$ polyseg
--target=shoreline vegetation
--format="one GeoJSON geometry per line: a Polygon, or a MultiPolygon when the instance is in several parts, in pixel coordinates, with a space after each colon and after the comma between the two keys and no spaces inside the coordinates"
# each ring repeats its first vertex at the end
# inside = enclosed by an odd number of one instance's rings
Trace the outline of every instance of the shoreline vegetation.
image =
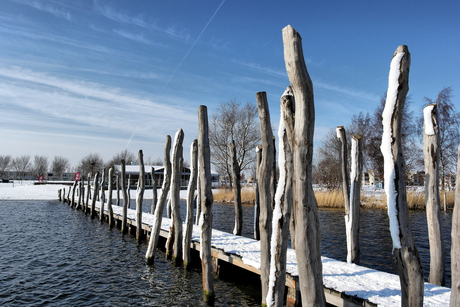
{"type": "MultiPolygon", "coordinates": [[[[316,190],[315,195],[317,200],[318,208],[344,208],[343,194],[341,190],[316,190]]],[[[386,197],[384,193],[366,193],[362,190],[360,201],[360,207],[366,209],[380,209],[387,210],[386,197]]],[[[425,210],[425,191],[411,191],[409,187],[407,191],[407,200],[409,210],[425,210]]],[[[214,202],[219,203],[233,203],[234,194],[232,189],[226,188],[221,188],[217,189],[213,189],[214,202]]],[[[255,202],[255,188],[243,188],[241,192],[241,197],[243,205],[253,205],[255,202]]],[[[453,209],[454,204],[455,192],[451,191],[446,192],[440,191],[441,208],[443,205],[444,193],[446,196],[447,209],[453,209]]]]}

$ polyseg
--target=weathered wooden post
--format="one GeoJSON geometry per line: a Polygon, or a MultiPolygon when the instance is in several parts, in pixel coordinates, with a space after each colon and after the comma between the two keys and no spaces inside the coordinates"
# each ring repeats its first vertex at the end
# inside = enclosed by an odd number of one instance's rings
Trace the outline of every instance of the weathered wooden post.
{"type": "Polygon", "coordinates": [[[438,150],[440,141],[438,124],[439,118],[436,104],[432,104],[425,107],[423,111],[424,116],[423,150],[424,154],[425,174],[425,193],[426,209],[430,250],[430,265],[429,282],[436,285],[445,286],[445,261],[446,255],[442,231],[440,212],[439,179],[439,167],[440,155],[438,150]]]}
{"type": "Polygon", "coordinates": [[[360,226],[360,195],[363,164],[362,145],[362,138],[358,135],[354,135],[352,139],[352,166],[350,178],[351,182],[350,195],[350,215],[345,217],[346,223],[347,235],[351,238],[347,242],[348,255],[347,256],[347,262],[352,263],[359,264],[360,260],[359,234],[360,226]]]}
{"type": "Polygon", "coordinates": [[[157,183],[155,177],[155,171],[154,167],[151,167],[151,172],[152,188],[152,192],[153,196],[152,199],[151,214],[153,215],[155,211],[155,207],[157,202],[157,183]]]}
{"type": "MultiPolygon", "coordinates": [[[[292,155],[292,149],[294,146],[294,130],[295,122],[294,118],[295,108],[295,103],[293,94],[292,87],[289,86],[285,92],[291,97],[285,97],[285,99],[281,99],[281,108],[285,127],[286,131],[286,135],[289,143],[292,155]]],[[[290,227],[289,225],[290,230],[291,248],[295,250],[295,203],[293,201],[291,210],[290,227]]],[[[291,175],[292,186],[294,186],[295,179],[291,175]]],[[[295,200],[294,190],[292,190],[292,199],[295,200]]]]}
{"type": "Polygon", "coordinates": [[[116,199],[116,206],[120,206],[120,182],[121,178],[120,177],[120,173],[117,173],[116,176],[116,188],[117,192],[116,199]]]}
{"type": "Polygon", "coordinates": [[[229,149],[230,157],[232,172],[233,190],[234,194],[235,221],[233,233],[235,235],[241,235],[243,226],[243,213],[241,199],[241,193],[240,174],[239,165],[238,165],[236,148],[234,139],[229,145],[229,149]]]}
{"type": "Polygon", "coordinates": [[[145,188],[145,171],[144,167],[143,154],[142,150],[139,150],[138,154],[139,168],[139,175],[137,192],[136,197],[136,240],[141,241],[144,236],[142,226],[142,206],[145,188]]]}
{"type": "Polygon", "coordinates": [[[162,187],[162,193],[159,199],[155,209],[155,214],[154,221],[152,226],[148,249],[146,253],[146,262],[149,264],[153,264],[154,260],[155,250],[158,244],[162,221],[162,218],[167,197],[170,188],[171,178],[171,166],[170,159],[171,141],[171,137],[167,134],[166,141],[164,151],[164,177],[162,187]]]}
{"type": "Polygon", "coordinates": [[[95,208],[96,201],[98,193],[98,186],[99,172],[96,172],[94,179],[93,186],[94,184],[93,191],[92,199],[90,214],[92,219],[94,217],[96,213],[95,208]]]}
{"type": "Polygon", "coordinates": [[[200,250],[202,263],[203,293],[205,302],[213,305],[215,298],[213,279],[213,271],[211,247],[212,229],[212,208],[213,202],[211,173],[210,156],[210,150],[208,132],[208,123],[207,106],[201,105],[198,109],[198,147],[199,173],[201,185],[201,190],[198,192],[201,193],[201,213],[200,222],[201,234],[200,238],[201,248],[200,250]]]}
{"type": "MultiPolygon", "coordinates": [[[[201,193],[199,192],[201,189],[201,184],[199,172],[197,175],[197,187],[196,204],[196,213],[195,224],[199,226],[199,222],[201,214],[201,193]]],[[[198,168],[198,173],[199,171],[200,167],[199,166],[199,161],[198,159],[197,169],[198,168]]]]}
{"type": "Polygon", "coordinates": [[[76,206],[77,211],[80,207],[82,198],[83,197],[82,182],[80,179],[78,182],[77,188],[78,192],[79,190],[77,203],[76,206]]]}
{"type": "Polygon", "coordinates": [[[128,204],[128,208],[130,208],[131,202],[131,176],[129,173],[128,177],[127,186],[127,194],[128,204]]]}
{"type": "Polygon", "coordinates": [[[271,259],[270,266],[269,287],[266,300],[268,306],[284,306],[284,294],[286,278],[286,265],[287,249],[289,238],[289,230],[292,204],[293,200],[292,195],[292,154],[286,131],[284,120],[285,111],[283,107],[287,104],[282,102],[285,100],[293,100],[292,92],[290,87],[288,87],[281,98],[281,114],[278,134],[279,142],[279,178],[275,198],[275,205],[273,213],[271,248],[271,259]]]}
{"type": "MultiPolygon", "coordinates": [[[[182,171],[183,159],[183,145],[184,133],[182,129],[179,129],[176,134],[174,144],[172,167],[171,192],[172,221],[170,229],[174,228],[174,230],[170,232],[170,236],[174,235],[173,244],[172,256],[176,263],[180,263],[182,260],[183,229],[182,225],[182,221],[180,213],[180,192],[182,171]]],[[[167,254],[170,252],[167,245],[167,254]]]]}
{"type": "Polygon", "coordinates": [[[72,189],[70,186],[68,192],[67,196],[67,200],[69,205],[72,206],[70,195],[72,189]]]}
{"type": "Polygon", "coordinates": [[[110,227],[112,227],[114,223],[113,218],[112,198],[113,186],[113,168],[109,168],[108,175],[108,198],[107,202],[108,216],[108,222],[110,227]]]}
{"type": "Polygon", "coordinates": [[[423,306],[424,287],[423,272],[419,255],[414,243],[409,223],[405,181],[405,165],[401,142],[401,116],[409,86],[408,85],[410,62],[410,54],[406,45],[402,45],[397,48],[393,56],[390,67],[388,91],[383,116],[383,130],[381,150],[384,158],[384,176],[391,236],[393,241],[393,251],[401,285],[401,306],[423,306]]]}
{"type": "Polygon", "coordinates": [[[260,213],[260,209],[259,188],[258,179],[259,167],[261,162],[262,156],[262,146],[258,145],[256,149],[256,154],[257,158],[256,161],[257,165],[256,166],[255,195],[254,216],[254,239],[256,240],[260,240],[259,219],[260,213]]]}
{"type": "Polygon", "coordinates": [[[121,161],[121,185],[123,201],[122,218],[122,222],[121,231],[123,234],[127,232],[127,214],[128,204],[129,200],[128,195],[126,188],[126,176],[125,174],[126,170],[125,161],[123,158],[121,161]]]}
{"type": "Polygon", "coordinates": [[[85,210],[85,214],[87,214],[88,209],[89,205],[89,201],[91,192],[91,173],[88,173],[87,178],[88,176],[87,183],[87,192],[86,199],[85,210]]]}
{"type": "Polygon", "coordinates": [[[261,162],[259,168],[259,172],[257,175],[259,188],[260,210],[259,222],[260,236],[261,271],[262,305],[266,305],[266,299],[268,291],[269,273],[270,267],[270,246],[272,214],[271,178],[272,179],[274,150],[273,145],[273,137],[267,100],[265,92],[258,92],[256,95],[259,117],[263,153],[261,162]]]}
{"type": "Polygon", "coordinates": [[[295,244],[299,275],[299,284],[303,306],[325,306],[325,300],[322,277],[321,247],[320,246],[321,236],[319,224],[317,204],[312,185],[312,170],[313,140],[315,116],[313,90],[313,86],[305,64],[302,47],[301,36],[289,25],[283,29],[284,60],[287,72],[294,95],[295,103],[295,116],[294,137],[292,150],[293,156],[293,189],[296,226],[295,244]]]}
{"type": "Polygon", "coordinates": [[[457,170],[454,208],[452,216],[451,246],[451,289],[450,306],[460,306],[460,162],[460,144],[458,148],[457,170]]]}
{"type": "Polygon", "coordinates": [[[183,262],[185,267],[189,268],[191,261],[190,248],[191,240],[193,229],[194,201],[194,195],[197,183],[197,164],[198,158],[197,154],[198,150],[197,143],[198,142],[195,138],[191,145],[190,152],[191,163],[190,178],[187,191],[187,205],[186,224],[186,228],[184,236],[183,249],[183,262]]]}
{"type": "Polygon", "coordinates": [[[58,200],[61,201],[62,201],[61,195],[62,189],[59,189],[58,192],[58,200]]]}
{"type": "Polygon", "coordinates": [[[166,208],[167,212],[166,217],[167,215],[167,218],[171,219],[172,217],[172,211],[171,196],[169,192],[168,196],[166,208]]]}
{"type": "Polygon", "coordinates": [[[105,167],[102,172],[102,177],[101,181],[100,194],[101,194],[100,199],[100,205],[99,218],[102,223],[104,219],[104,215],[105,197],[105,167]]]}
{"type": "Polygon", "coordinates": [[[75,180],[72,186],[72,193],[70,205],[72,208],[75,204],[75,192],[77,184],[77,180],[76,182],[75,180]]]}

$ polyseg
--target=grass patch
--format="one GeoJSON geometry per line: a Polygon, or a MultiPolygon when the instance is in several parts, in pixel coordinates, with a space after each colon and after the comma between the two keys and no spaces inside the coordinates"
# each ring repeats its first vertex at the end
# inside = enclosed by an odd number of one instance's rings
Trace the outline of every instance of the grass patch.
{"type": "MultiPolygon", "coordinates": [[[[317,200],[318,208],[344,208],[344,203],[342,190],[335,189],[337,190],[325,191],[315,191],[315,195],[317,200]]],[[[387,210],[386,196],[380,194],[366,196],[361,192],[360,203],[361,208],[369,208],[387,210]]],[[[407,201],[409,210],[425,210],[425,193],[423,192],[407,191],[407,201]]],[[[232,203],[234,198],[233,191],[234,190],[222,188],[223,189],[214,189],[213,192],[214,201],[220,203],[232,203]]],[[[243,204],[255,204],[255,188],[251,187],[244,187],[241,193],[243,204]]],[[[453,209],[455,198],[455,191],[450,191],[448,192],[440,192],[440,197],[441,207],[443,210],[444,198],[444,193],[446,196],[447,209],[453,209]]]]}
{"type": "MultiPolygon", "coordinates": [[[[214,202],[219,203],[229,203],[234,201],[234,194],[233,189],[219,188],[221,189],[213,189],[213,196],[214,202]]],[[[241,189],[241,195],[242,203],[245,204],[254,204],[255,202],[255,188],[251,187],[246,187],[241,189]]]]}

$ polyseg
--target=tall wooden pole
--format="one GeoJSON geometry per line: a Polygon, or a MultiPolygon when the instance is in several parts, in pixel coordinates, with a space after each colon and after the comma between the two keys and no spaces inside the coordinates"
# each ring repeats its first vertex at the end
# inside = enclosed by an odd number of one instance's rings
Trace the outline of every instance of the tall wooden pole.
{"type": "Polygon", "coordinates": [[[299,273],[299,284],[303,306],[325,306],[325,301],[322,274],[321,249],[321,236],[319,224],[317,204],[312,185],[312,170],[313,140],[315,116],[313,92],[313,86],[306,67],[303,54],[301,37],[290,25],[283,29],[284,58],[287,72],[295,98],[295,116],[293,158],[293,187],[295,214],[296,221],[295,225],[296,229],[295,247],[299,273]]]}
{"type": "Polygon", "coordinates": [[[114,223],[113,218],[112,198],[113,186],[113,168],[109,168],[108,175],[108,198],[107,202],[108,216],[108,222],[110,227],[112,227],[114,223]]]}
{"type": "Polygon", "coordinates": [[[268,103],[265,92],[258,92],[256,95],[259,117],[263,155],[259,168],[258,179],[260,206],[259,226],[260,234],[261,275],[262,301],[262,305],[266,305],[266,299],[268,291],[270,264],[270,241],[272,229],[272,179],[273,171],[274,145],[268,103]]]}
{"type": "Polygon", "coordinates": [[[460,144],[458,148],[457,170],[454,208],[452,216],[451,246],[451,289],[450,306],[460,306],[460,162],[460,144]]]}
{"type": "Polygon", "coordinates": [[[235,143],[233,139],[229,145],[230,160],[232,172],[232,176],[234,197],[235,219],[235,223],[233,233],[235,235],[241,235],[243,226],[243,214],[241,198],[240,172],[238,163],[237,158],[237,153],[235,143]]]}
{"type": "Polygon", "coordinates": [[[179,129],[176,134],[173,155],[172,167],[171,192],[171,204],[173,215],[173,220],[171,224],[174,228],[173,234],[174,238],[172,254],[173,259],[175,260],[176,264],[180,263],[182,259],[183,229],[181,216],[180,211],[180,192],[182,171],[183,161],[183,145],[184,133],[182,129],[179,129]]]}
{"type": "Polygon", "coordinates": [[[430,271],[428,281],[433,284],[441,286],[445,286],[445,262],[446,254],[442,231],[440,212],[439,177],[439,146],[440,142],[438,122],[439,118],[436,104],[432,104],[424,108],[424,122],[423,145],[425,172],[425,195],[428,232],[430,247],[430,271]]]}
{"type": "Polygon", "coordinates": [[[85,210],[84,208],[85,214],[87,214],[88,209],[89,205],[89,201],[91,192],[91,173],[88,173],[87,186],[87,192],[85,206],[85,210]]]}
{"type": "Polygon", "coordinates": [[[91,210],[90,214],[92,218],[96,215],[95,206],[97,198],[98,192],[98,186],[99,172],[96,172],[93,183],[93,193],[92,197],[91,210]]]}
{"type": "Polygon", "coordinates": [[[75,204],[75,194],[77,183],[77,181],[75,180],[72,186],[72,193],[70,205],[72,208],[75,204]]]}
{"type": "Polygon", "coordinates": [[[188,269],[191,263],[190,247],[192,234],[193,230],[194,200],[194,195],[197,184],[197,179],[198,149],[197,144],[198,140],[195,139],[192,143],[190,148],[191,166],[191,170],[189,183],[187,191],[187,204],[186,225],[186,229],[184,237],[183,250],[183,262],[185,267],[188,269]]]}
{"type": "Polygon", "coordinates": [[[346,216],[350,214],[350,183],[348,167],[348,149],[347,145],[346,132],[344,126],[338,126],[336,129],[337,135],[340,145],[340,151],[339,160],[341,169],[342,187],[342,192],[344,200],[345,214],[346,216]]]}
{"type": "Polygon", "coordinates": [[[81,180],[78,180],[78,184],[77,188],[79,192],[78,195],[78,201],[77,199],[76,209],[80,209],[82,197],[83,197],[82,182],[81,180]]]}
{"type": "Polygon", "coordinates": [[[215,299],[213,279],[213,272],[211,248],[212,228],[212,208],[213,202],[211,173],[209,136],[208,125],[208,118],[206,106],[202,105],[198,107],[198,145],[199,173],[201,185],[201,206],[202,214],[200,227],[201,229],[201,252],[204,301],[209,304],[213,304],[215,299]]]}
{"type": "Polygon", "coordinates": [[[155,171],[154,167],[151,167],[151,171],[152,189],[152,194],[153,192],[152,201],[151,212],[152,216],[154,214],[157,201],[157,183],[155,177],[155,171]]]}
{"type": "Polygon", "coordinates": [[[256,162],[257,164],[256,169],[255,196],[254,217],[254,239],[256,240],[260,240],[260,230],[259,226],[260,208],[259,187],[258,183],[258,179],[259,167],[261,162],[262,156],[262,145],[258,145],[256,149],[256,154],[257,158],[256,162]]]}
{"type": "Polygon", "coordinates": [[[101,222],[103,222],[104,218],[104,214],[105,196],[105,169],[104,167],[102,174],[101,184],[100,189],[101,198],[100,199],[100,206],[99,217],[101,222]]]}
{"type": "MultiPolygon", "coordinates": [[[[281,108],[285,127],[287,139],[292,155],[292,148],[294,148],[294,131],[295,121],[294,117],[295,109],[295,100],[293,94],[292,87],[288,86],[284,93],[288,96],[281,100],[281,108]]],[[[295,230],[296,204],[294,201],[292,204],[290,222],[290,230],[291,248],[295,250],[295,230]]],[[[292,187],[294,187],[295,178],[291,175],[292,187]]],[[[295,199],[294,189],[292,191],[292,199],[295,199]]]]}
{"type": "Polygon", "coordinates": [[[274,201],[275,205],[273,214],[271,248],[271,261],[270,266],[269,289],[267,296],[267,306],[283,306],[286,277],[286,271],[287,251],[290,221],[292,204],[293,200],[292,195],[292,173],[293,169],[292,162],[292,154],[285,127],[283,106],[285,106],[284,100],[294,100],[289,86],[281,98],[281,115],[278,134],[279,142],[279,156],[278,163],[280,170],[278,184],[274,201]]]}
{"type": "Polygon", "coordinates": [[[170,187],[171,179],[171,166],[170,159],[171,141],[171,137],[167,134],[165,143],[164,154],[164,176],[162,186],[162,193],[155,208],[154,221],[151,229],[151,233],[150,237],[149,244],[146,254],[146,261],[149,265],[154,263],[155,250],[158,244],[161,228],[163,214],[165,205],[169,191],[170,187]]]}
{"type": "Polygon", "coordinates": [[[352,263],[359,264],[360,260],[359,234],[360,226],[360,195],[363,164],[362,145],[362,138],[358,135],[354,135],[352,139],[352,168],[350,178],[351,182],[350,195],[350,212],[348,216],[345,216],[347,233],[347,237],[350,237],[348,248],[347,262],[352,263]]]}
{"type": "Polygon", "coordinates": [[[402,306],[423,306],[424,286],[423,272],[419,255],[413,239],[409,223],[409,218],[406,193],[405,176],[405,163],[402,150],[401,133],[401,126],[403,110],[406,96],[409,88],[408,84],[410,63],[411,58],[407,46],[403,45],[397,48],[393,56],[390,67],[389,82],[385,107],[383,113],[383,130],[381,150],[384,158],[384,176],[391,236],[393,241],[393,252],[401,285],[401,300],[402,306]]]}
{"type": "MultiPolygon", "coordinates": [[[[200,177],[199,173],[197,175],[197,186],[196,205],[196,209],[195,224],[198,225],[199,225],[199,223],[201,215],[201,193],[199,192],[201,189],[201,184],[200,177]]],[[[198,159],[197,169],[198,167],[198,172],[199,172],[199,161],[198,159]]]]}
{"type": "Polygon", "coordinates": [[[136,240],[141,241],[144,236],[142,226],[142,207],[145,188],[145,171],[144,167],[143,154],[142,150],[139,150],[138,154],[139,172],[138,186],[136,196],[136,240]]]}
{"type": "Polygon", "coordinates": [[[123,158],[121,161],[121,185],[123,201],[122,218],[122,222],[121,231],[123,234],[127,232],[127,214],[128,204],[129,200],[128,195],[126,188],[126,168],[125,161],[123,158]]]}

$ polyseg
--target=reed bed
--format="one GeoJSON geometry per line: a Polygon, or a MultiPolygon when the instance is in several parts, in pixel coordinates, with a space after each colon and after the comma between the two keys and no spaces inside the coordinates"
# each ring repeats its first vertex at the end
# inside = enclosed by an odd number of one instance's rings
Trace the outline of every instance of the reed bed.
{"type": "MultiPolygon", "coordinates": [[[[341,190],[322,190],[320,191],[315,191],[316,200],[319,208],[344,208],[343,194],[341,190]]],[[[381,194],[361,193],[360,202],[360,207],[387,210],[386,198],[385,194],[381,194]]],[[[407,201],[409,210],[425,210],[425,195],[424,191],[407,191],[407,201]]],[[[214,201],[220,203],[232,203],[234,198],[232,189],[220,188],[222,189],[214,189],[213,192],[214,201]]],[[[255,204],[255,189],[251,187],[242,188],[242,202],[245,204],[255,204]]],[[[455,194],[453,190],[446,192],[441,192],[440,199],[442,209],[444,202],[444,193],[446,196],[447,209],[452,209],[454,205],[455,194]]]]}
{"type": "MultiPolygon", "coordinates": [[[[230,203],[234,201],[234,194],[232,189],[225,188],[222,188],[218,189],[213,189],[213,194],[214,202],[219,203],[230,203]]],[[[254,204],[255,202],[255,189],[251,187],[246,187],[241,189],[241,195],[242,203],[245,204],[254,204]]]]}

